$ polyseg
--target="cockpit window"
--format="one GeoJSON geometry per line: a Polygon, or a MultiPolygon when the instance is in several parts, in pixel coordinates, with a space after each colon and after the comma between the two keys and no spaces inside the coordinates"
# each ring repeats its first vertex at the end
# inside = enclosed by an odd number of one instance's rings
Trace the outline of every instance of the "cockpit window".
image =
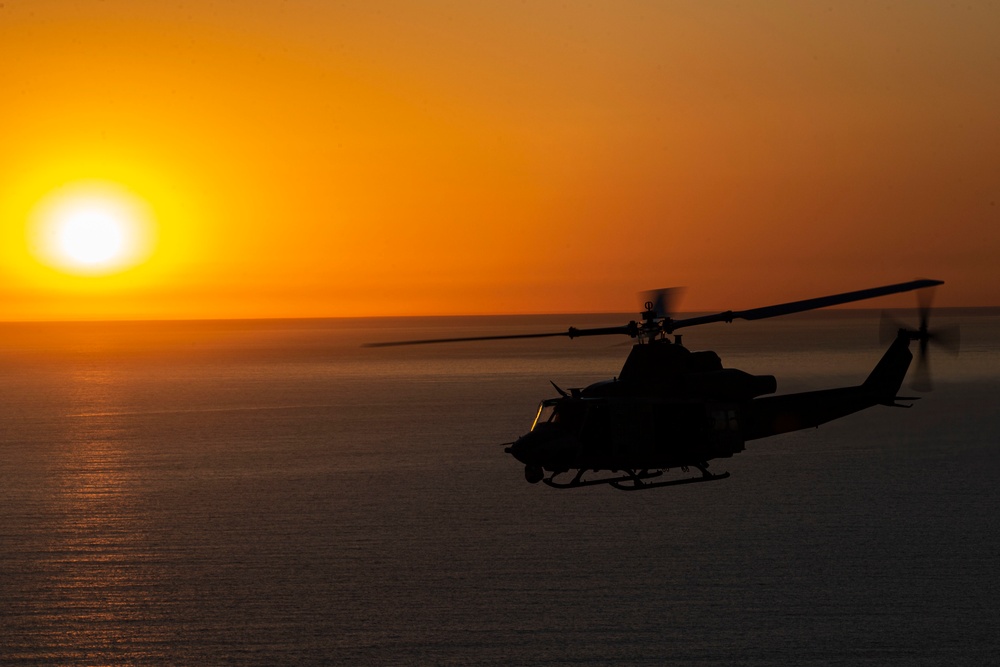
{"type": "Polygon", "coordinates": [[[564,428],[573,431],[580,429],[587,412],[585,405],[579,400],[567,398],[559,398],[557,399],[548,399],[540,404],[532,429],[535,430],[539,424],[546,423],[560,424],[564,428]]]}
{"type": "Polygon", "coordinates": [[[533,432],[539,423],[546,423],[552,421],[555,415],[555,402],[543,401],[540,405],[534,421],[531,428],[533,432]]]}

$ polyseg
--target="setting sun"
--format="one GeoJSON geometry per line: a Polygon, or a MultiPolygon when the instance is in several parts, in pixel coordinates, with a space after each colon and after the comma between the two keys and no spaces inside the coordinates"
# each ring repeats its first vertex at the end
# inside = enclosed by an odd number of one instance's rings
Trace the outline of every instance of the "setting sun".
{"type": "Polygon", "coordinates": [[[134,266],[147,258],[153,247],[152,220],[148,205],[122,187],[108,183],[82,182],[66,186],[52,193],[39,204],[35,217],[32,239],[33,253],[39,261],[61,272],[84,275],[102,275],[118,272],[134,266]]]}

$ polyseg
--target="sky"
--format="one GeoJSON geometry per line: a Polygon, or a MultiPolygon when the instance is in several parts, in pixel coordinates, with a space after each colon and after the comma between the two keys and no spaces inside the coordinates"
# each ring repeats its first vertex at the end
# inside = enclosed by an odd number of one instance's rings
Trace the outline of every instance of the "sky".
{"type": "MultiPolygon", "coordinates": [[[[629,0],[573,2],[249,0],[129,1],[1,0],[0,10],[0,320],[121,319],[621,312],[636,311],[638,291],[686,285],[682,310],[741,309],[927,277],[944,280],[935,302],[943,306],[1000,306],[1000,67],[1000,6],[994,3],[888,2],[682,2],[629,0]],[[85,248],[101,231],[80,218],[119,213],[86,213],[81,196],[130,213],[105,245],[85,248]]],[[[912,294],[871,302],[874,307],[911,305],[912,294]]]]}

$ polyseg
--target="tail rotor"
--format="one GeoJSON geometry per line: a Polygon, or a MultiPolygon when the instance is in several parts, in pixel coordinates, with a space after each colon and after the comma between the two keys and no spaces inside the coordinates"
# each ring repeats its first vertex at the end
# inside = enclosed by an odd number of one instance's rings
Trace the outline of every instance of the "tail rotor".
{"type": "Polygon", "coordinates": [[[918,342],[917,362],[911,382],[911,386],[915,391],[926,392],[933,390],[928,352],[931,344],[941,348],[952,354],[957,355],[960,349],[960,329],[956,326],[930,329],[929,322],[934,292],[934,288],[926,288],[917,291],[919,324],[916,329],[911,329],[883,311],[880,326],[880,339],[884,344],[889,342],[901,334],[907,335],[909,339],[918,342]]]}

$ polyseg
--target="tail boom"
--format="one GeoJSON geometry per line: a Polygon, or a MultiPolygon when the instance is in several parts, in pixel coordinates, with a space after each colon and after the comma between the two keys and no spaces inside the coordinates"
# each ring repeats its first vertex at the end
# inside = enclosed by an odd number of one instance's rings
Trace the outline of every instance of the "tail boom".
{"type": "Polygon", "coordinates": [[[763,397],[752,400],[746,410],[743,421],[744,440],[752,440],[802,429],[816,427],[822,424],[877,405],[897,406],[897,396],[913,356],[909,349],[909,336],[902,332],[893,342],[862,385],[783,395],[763,397]]]}

